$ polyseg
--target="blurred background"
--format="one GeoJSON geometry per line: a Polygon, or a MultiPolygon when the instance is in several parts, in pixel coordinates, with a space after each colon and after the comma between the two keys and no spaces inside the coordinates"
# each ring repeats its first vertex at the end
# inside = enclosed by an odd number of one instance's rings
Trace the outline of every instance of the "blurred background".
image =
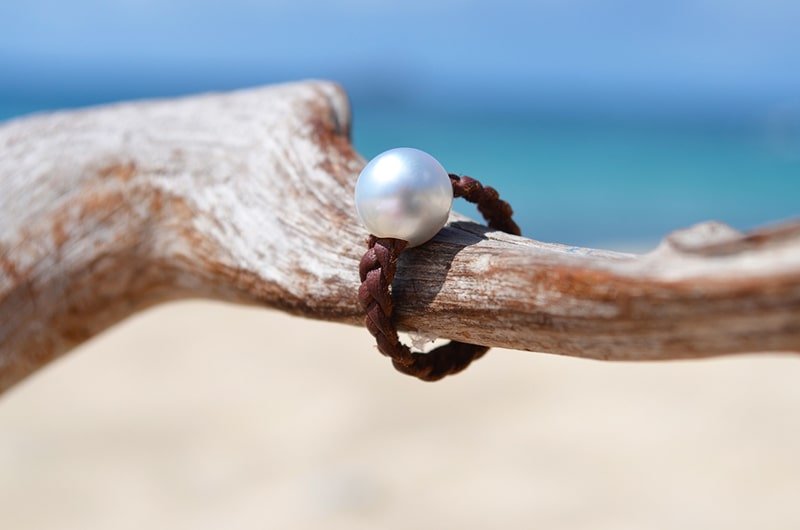
{"type": "Polygon", "coordinates": [[[491,182],[514,201],[524,232],[542,239],[582,245],[649,246],[669,230],[713,218],[744,228],[799,214],[800,187],[800,3],[793,0],[609,0],[552,0],[514,1],[429,0],[324,2],[317,0],[229,0],[221,3],[202,0],[5,0],[0,7],[0,119],[40,110],[88,105],[135,98],[166,97],[307,78],[331,78],[343,84],[353,100],[355,146],[366,158],[395,146],[415,146],[435,154],[451,171],[468,173],[491,182]]]}
{"type": "MultiPolygon", "coordinates": [[[[732,359],[643,365],[609,364],[516,352],[495,352],[461,377],[433,386],[402,379],[375,353],[365,331],[293,319],[267,311],[193,302],[158,308],[126,322],[19,386],[0,400],[0,524],[5,528],[404,528],[415,527],[680,528],[799,528],[800,366],[796,358],[764,355],[732,359]]],[[[339,81],[352,97],[355,147],[367,158],[394,146],[414,146],[435,154],[449,170],[479,177],[510,199],[525,233],[540,240],[645,251],[670,230],[713,218],[744,229],[800,214],[800,3],[793,0],[626,0],[440,1],[182,0],[5,0],[0,3],[0,118],[133,99],[175,96],[309,78],[339,81]]]]}

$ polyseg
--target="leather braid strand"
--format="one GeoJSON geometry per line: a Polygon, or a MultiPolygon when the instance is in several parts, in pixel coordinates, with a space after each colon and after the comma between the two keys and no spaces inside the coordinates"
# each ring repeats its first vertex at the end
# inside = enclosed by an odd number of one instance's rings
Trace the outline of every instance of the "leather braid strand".
{"type": "MultiPolygon", "coordinates": [[[[393,322],[393,303],[390,290],[397,268],[398,257],[407,246],[407,241],[391,238],[379,238],[370,234],[368,241],[368,249],[360,261],[359,270],[361,282],[358,295],[359,301],[366,313],[365,324],[370,333],[375,337],[379,351],[384,355],[391,358],[394,366],[399,371],[426,381],[434,381],[463,370],[487,352],[489,347],[453,341],[439,347],[428,353],[416,353],[400,342],[396,327],[393,322]]],[[[512,219],[513,211],[508,203],[500,199],[497,191],[470,177],[450,174],[454,197],[462,197],[476,205],[490,227],[515,235],[520,235],[520,229],[512,219]]]]}

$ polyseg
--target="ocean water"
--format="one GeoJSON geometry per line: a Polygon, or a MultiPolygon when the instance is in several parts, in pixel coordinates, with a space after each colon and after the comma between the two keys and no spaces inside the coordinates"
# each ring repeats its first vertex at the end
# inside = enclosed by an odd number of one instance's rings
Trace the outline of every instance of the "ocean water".
{"type": "MultiPolygon", "coordinates": [[[[414,146],[433,153],[452,172],[471,175],[496,188],[515,208],[515,214],[525,234],[540,240],[623,249],[652,247],[668,232],[706,220],[721,220],[741,230],[800,216],[800,131],[758,119],[728,120],[724,116],[711,119],[625,117],[604,116],[588,118],[534,114],[457,114],[369,109],[355,111],[354,144],[367,158],[393,146],[414,146]]],[[[469,215],[478,214],[458,200],[455,208],[469,215]]]]}
{"type": "MultiPolygon", "coordinates": [[[[530,112],[521,114],[461,112],[374,105],[354,105],[353,140],[357,149],[368,158],[394,146],[413,146],[432,153],[452,172],[473,176],[494,187],[511,203],[524,234],[540,240],[619,249],[644,249],[654,246],[667,232],[706,220],[718,220],[743,229],[800,216],[800,131],[762,119],[691,118],[595,115],[591,118],[530,112]]],[[[13,104],[0,102],[0,120],[61,106],[57,104],[13,104]]],[[[480,218],[470,205],[457,200],[456,210],[480,218]]]]}

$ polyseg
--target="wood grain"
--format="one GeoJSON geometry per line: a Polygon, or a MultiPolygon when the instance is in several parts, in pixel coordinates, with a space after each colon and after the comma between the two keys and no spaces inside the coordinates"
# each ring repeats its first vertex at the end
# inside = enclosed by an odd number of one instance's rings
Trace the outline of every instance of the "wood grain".
{"type": "MultiPolygon", "coordinates": [[[[312,318],[360,324],[357,266],[367,236],[354,217],[353,184],[364,162],[349,143],[350,114],[346,94],[332,82],[307,82],[172,100],[130,103],[23,118],[0,125],[0,390],[8,387],[52,359],[143,307],[176,298],[203,297],[266,306],[312,318]]],[[[545,243],[490,231],[456,214],[433,242],[403,254],[394,288],[399,328],[481,344],[610,360],[654,360],[766,351],[800,352],[800,221],[742,234],[720,223],[707,223],[669,235],[652,254],[634,255],[545,243]]]]}

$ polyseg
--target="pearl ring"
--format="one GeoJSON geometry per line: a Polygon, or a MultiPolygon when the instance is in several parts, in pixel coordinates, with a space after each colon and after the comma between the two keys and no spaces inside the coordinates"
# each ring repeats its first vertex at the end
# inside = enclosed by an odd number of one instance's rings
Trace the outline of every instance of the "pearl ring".
{"type": "Polygon", "coordinates": [[[423,244],[436,235],[447,222],[454,197],[461,197],[475,204],[491,228],[517,235],[521,232],[513,219],[510,205],[499,198],[498,192],[469,177],[449,174],[436,159],[422,151],[410,148],[399,148],[384,152],[369,162],[360,173],[355,189],[355,200],[358,216],[370,233],[367,243],[368,247],[359,264],[360,285],[357,297],[366,314],[365,325],[376,340],[379,351],[390,358],[398,371],[426,381],[434,381],[461,371],[486,353],[489,347],[456,341],[452,341],[427,353],[413,352],[400,342],[394,321],[391,288],[397,269],[399,255],[405,248],[423,244]]]}

